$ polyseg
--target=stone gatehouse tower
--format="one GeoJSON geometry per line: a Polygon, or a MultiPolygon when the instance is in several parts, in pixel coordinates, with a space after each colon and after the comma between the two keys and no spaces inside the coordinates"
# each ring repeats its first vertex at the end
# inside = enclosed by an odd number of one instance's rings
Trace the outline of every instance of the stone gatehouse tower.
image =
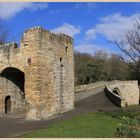
{"type": "Polygon", "coordinates": [[[61,34],[57,35],[46,30],[40,27],[35,27],[25,31],[22,38],[20,44],[19,48],[16,43],[12,43],[0,45],[0,75],[1,73],[0,82],[0,114],[9,113],[22,112],[26,112],[26,119],[42,119],[51,117],[60,113],[63,113],[72,110],[74,107],[74,71],[73,48],[73,39],[65,34],[61,34]]]}

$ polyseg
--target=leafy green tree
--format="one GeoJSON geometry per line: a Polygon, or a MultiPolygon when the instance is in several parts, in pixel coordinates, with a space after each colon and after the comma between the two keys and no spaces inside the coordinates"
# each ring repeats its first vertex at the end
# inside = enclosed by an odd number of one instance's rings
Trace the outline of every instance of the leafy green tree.
{"type": "Polygon", "coordinates": [[[124,63],[122,58],[120,55],[114,54],[109,55],[108,53],[102,50],[99,50],[101,51],[97,51],[94,55],[86,54],[88,53],[83,53],[75,52],[74,56],[75,62],[75,85],[78,85],[87,84],[103,80],[124,80],[130,79],[129,66],[124,63]]]}

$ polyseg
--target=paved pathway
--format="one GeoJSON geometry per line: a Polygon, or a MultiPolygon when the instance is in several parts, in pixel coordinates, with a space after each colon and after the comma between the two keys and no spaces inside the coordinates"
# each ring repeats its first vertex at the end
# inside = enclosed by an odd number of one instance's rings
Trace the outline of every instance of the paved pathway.
{"type": "Polygon", "coordinates": [[[100,110],[106,111],[113,110],[120,110],[120,108],[111,103],[106,97],[103,91],[103,89],[96,89],[98,90],[93,90],[81,92],[81,95],[82,97],[79,96],[79,93],[78,92],[76,96],[75,108],[74,110],[58,116],[54,118],[49,120],[33,121],[28,121],[24,119],[23,114],[17,114],[5,115],[0,117],[0,136],[1,138],[6,137],[17,137],[24,134],[38,129],[47,128],[48,126],[57,122],[63,121],[68,119],[79,114],[87,112],[94,112],[100,110]],[[86,96],[83,94],[87,94],[86,96]]]}

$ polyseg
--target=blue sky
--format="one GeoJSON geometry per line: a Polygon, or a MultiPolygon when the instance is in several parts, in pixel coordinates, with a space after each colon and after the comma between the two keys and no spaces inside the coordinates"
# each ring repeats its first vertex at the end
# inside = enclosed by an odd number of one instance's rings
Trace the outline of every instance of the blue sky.
{"type": "Polygon", "coordinates": [[[94,2],[86,3],[60,2],[56,3],[56,2],[50,3],[52,2],[42,3],[31,3],[0,3],[0,19],[7,24],[12,28],[12,37],[11,37],[13,41],[19,41],[25,29],[35,26],[41,26],[53,32],[58,33],[62,32],[71,36],[74,38],[74,49],[80,52],[85,52],[93,54],[98,50],[103,50],[114,53],[118,53],[120,52],[118,48],[110,42],[110,41],[120,37],[121,38],[125,32],[133,27],[133,23],[136,19],[140,18],[140,3],[135,3],[131,2],[129,3],[123,2],[125,3],[115,2],[106,2],[102,3],[94,2]]]}

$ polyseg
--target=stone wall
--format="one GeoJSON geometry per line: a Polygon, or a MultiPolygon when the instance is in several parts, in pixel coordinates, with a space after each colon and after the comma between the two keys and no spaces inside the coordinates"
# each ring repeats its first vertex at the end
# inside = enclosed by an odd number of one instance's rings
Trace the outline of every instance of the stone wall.
{"type": "Polygon", "coordinates": [[[116,105],[121,107],[126,106],[126,100],[120,96],[116,94],[106,85],[104,90],[107,97],[110,101],[116,105]]]}
{"type": "MultiPolygon", "coordinates": [[[[36,40],[37,45],[36,43],[37,48],[36,53],[36,58],[37,63],[36,67],[36,71],[34,75],[36,75],[37,84],[36,89],[34,92],[38,92],[35,96],[31,96],[34,94],[27,95],[27,99],[30,103],[28,104],[33,105],[33,103],[35,107],[29,106],[28,117],[31,118],[38,115],[39,117],[46,118],[50,117],[59,113],[62,113],[70,110],[74,108],[74,75],[73,71],[74,67],[73,60],[73,39],[68,36],[62,34],[58,35],[56,35],[45,30],[41,28],[35,29],[37,30],[32,29],[28,30],[24,35],[23,42],[27,44],[28,44],[29,48],[33,46],[31,38],[35,33],[36,31],[36,36],[34,36],[36,40]],[[34,97],[35,99],[40,101],[40,104],[34,104],[34,97]]],[[[32,92],[33,90],[29,89],[32,92]]]]}
{"type": "Polygon", "coordinates": [[[6,97],[10,96],[11,98],[11,113],[22,112],[26,111],[25,110],[25,106],[24,93],[20,90],[18,86],[17,86],[12,82],[6,79],[7,78],[0,77],[0,114],[4,114],[5,112],[5,101],[6,97]]]}
{"type": "Polygon", "coordinates": [[[75,93],[77,93],[83,91],[88,91],[88,90],[97,88],[101,87],[105,87],[105,85],[109,82],[107,81],[101,81],[97,82],[89,84],[78,86],[75,87],[75,93]]]}
{"type": "Polygon", "coordinates": [[[73,39],[67,35],[61,34],[57,35],[46,30],[40,27],[35,27],[25,31],[21,40],[20,47],[16,47],[18,46],[14,43],[6,44],[0,46],[0,71],[2,72],[5,68],[9,67],[13,67],[23,72],[25,76],[24,90],[25,94],[26,110],[26,119],[42,119],[51,117],[60,113],[66,112],[74,108],[74,73],[73,50],[73,39]]]}
{"type": "Polygon", "coordinates": [[[111,92],[112,91],[115,95],[115,92],[113,92],[114,88],[115,90],[118,89],[118,93],[117,91],[118,96],[121,96],[119,97],[125,100],[125,103],[121,103],[123,104],[120,106],[135,105],[139,104],[139,93],[138,82],[136,81],[120,81],[114,80],[116,81],[113,81],[107,84],[108,90],[109,88],[111,92]]]}

